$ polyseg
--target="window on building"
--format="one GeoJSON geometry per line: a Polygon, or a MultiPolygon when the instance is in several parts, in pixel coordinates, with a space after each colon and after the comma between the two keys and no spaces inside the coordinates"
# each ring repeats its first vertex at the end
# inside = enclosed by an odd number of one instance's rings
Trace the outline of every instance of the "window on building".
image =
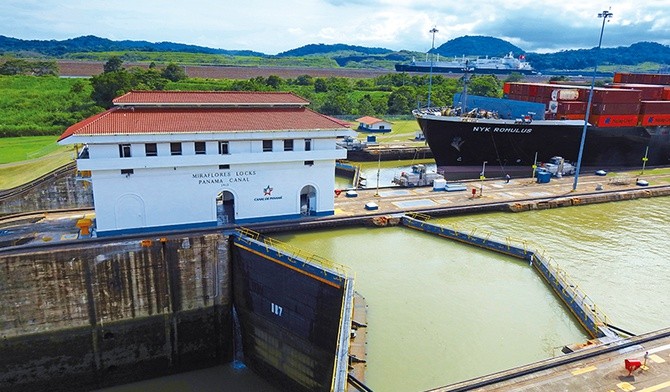
{"type": "Polygon", "coordinates": [[[263,152],[271,152],[273,151],[272,144],[272,140],[263,140],[263,152]]]}
{"type": "Polygon", "coordinates": [[[229,142],[227,141],[220,141],[219,144],[219,154],[224,155],[228,155],[229,153],[229,142]]]}
{"type": "Polygon", "coordinates": [[[148,143],[146,144],[145,145],[145,155],[148,157],[157,156],[157,144],[155,143],[148,143]]]}
{"type": "Polygon", "coordinates": [[[122,175],[126,175],[127,177],[134,173],[134,170],[132,169],[121,169],[121,173],[122,175]]]}
{"type": "Polygon", "coordinates": [[[131,157],[131,145],[129,144],[119,144],[119,155],[122,159],[123,158],[131,157]]]}
{"type": "Polygon", "coordinates": [[[170,143],[171,156],[172,155],[182,155],[182,147],[181,143],[170,143]]]}
{"type": "Polygon", "coordinates": [[[312,139],[305,139],[305,151],[311,151],[312,147],[312,139]]]}
{"type": "Polygon", "coordinates": [[[304,161],[304,165],[307,166],[312,166],[314,165],[314,161],[310,160],[308,161],[304,161]]]}
{"type": "Polygon", "coordinates": [[[284,142],[284,151],[293,151],[294,147],[294,141],[291,139],[285,139],[284,142]]]}
{"type": "Polygon", "coordinates": [[[198,155],[205,155],[206,153],[206,142],[195,142],[195,154],[198,155]]]}
{"type": "Polygon", "coordinates": [[[219,169],[222,170],[226,170],[230,169],[230,165],[228,164],[221,164],[223,165],[219,165],[219,169]]]}

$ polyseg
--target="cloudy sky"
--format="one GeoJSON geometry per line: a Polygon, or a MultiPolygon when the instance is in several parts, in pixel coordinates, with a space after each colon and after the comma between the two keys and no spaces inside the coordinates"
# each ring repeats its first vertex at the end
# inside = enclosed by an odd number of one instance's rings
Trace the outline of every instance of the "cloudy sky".
{"type": "Polygon", "coordinates": [[[613,16],[606,26],[603,41],[603,47],[627,46],[639,41],[652,41],[670,45],[670,5],[667,0],[611,0],[605,3],[598,0],[346,0],[187,0],[0,0],[0,35],[24,39],[58,40],[87,35],[94,35],[115,40],[169,41],[224,49],[251,50],[274,54],[312,43],[340,43],[397,50],[406,49],[424,52],[432,46],[430,30],[434,25],[439,31],[435,36],[435,46],[464,35],[487,35],[507,40],[527,51],[536,52],[553,52],[565,49],[591,48],[597,46],[602,20],[596,15],[603,10],[611,10],[613,16]]]}

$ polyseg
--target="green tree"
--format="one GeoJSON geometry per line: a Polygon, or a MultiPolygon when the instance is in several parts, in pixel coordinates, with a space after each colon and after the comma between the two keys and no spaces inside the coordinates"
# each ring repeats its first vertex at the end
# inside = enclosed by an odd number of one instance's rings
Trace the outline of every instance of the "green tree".
{"type": "Polygon", "coordinates": [[[299,85],[304,86],[308,86],[314,84],[314,79],[312,76],[308,75],[299,75],[296,79],[296,84],[299,85]]]}
{"type": "Polygon", "coordinates": [[[502,87],[500,81],[493,75],[483,75],[474,77],[470,81],[468,88],[469,94],[488,97],[502,97],[502,87]]]}
{"type": "Polygon", "coordinates": [[[409,114],[414,109],[415,103],[416,92],[415,88],[408,86],[403,86],[396,89],[389,95],[388,102],[388,114],[409,114]]]}
{"type": "MultiPolygon", "coordinates": [[[[162,77],[169,80],[173,82],[177,82],[183,80],[187,78],[184,68],[174,63],[170,63],[162,70],[162,77]]],[[[149,68],[152,69],[152,67],[149,68]]]]}
{"type": "Polygon", "coordinates": [[[346,94],[342,94],[335,92],[331,92],[327,94],[327,95],[322,106],[319,111],[324,114],[329,115],[339,115],[348,114],[352,112],[353,105],[346,94]]]}
{"type": "Polygon", "coordinates": [[[328,90],[328,86],[326,80],[322,78],[316,78],[314,81],[314,91],[318,93],[327,92],[328,90]]]}
{"type": "Polygon", "coordinates": [[[93,89],[91,97],[99,107],[110,108],[112,105],[112,100],[117,97],[129,91],[133,88],[133,79],[130,73],[122,69],[122,70],[111,72],[106,72],[92,77],[91,82],[93,89]]]}
{"type": "Polygon", "coordinates": [[[279,90],[281,86],[283,83],[283,79],[276,75],[269,75],[265,82],[267,86],[268,86],[274,90],[279,90]]]}
{"type": "Polygon", "coordinates": [[[123,68],[123,60],[117,56],[113,56],[108,59],[108,61],[104,64],[103,71],[105,73],[116,72],[122,70],[123,68]]]}
{"type": "Polygon", "coordinates": [[[0,75],[18,75],[27,73],[30,68],[30,63],[22,59],[18,59],[10,58],[0,65],[0,75]]]}

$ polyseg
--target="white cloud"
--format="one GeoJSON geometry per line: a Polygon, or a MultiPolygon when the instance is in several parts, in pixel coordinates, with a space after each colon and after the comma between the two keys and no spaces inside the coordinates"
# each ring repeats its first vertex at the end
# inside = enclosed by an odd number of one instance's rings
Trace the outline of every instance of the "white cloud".
{"type": "MultiPolygon", "coordinates": [[[[267,0],[193,0],[189,2],[168,2],[160,0],[117,0],[113,2],[97,0],[5,0],[0,3],[0,34],[23,39],[62,39],[85,35],[95,35],[112,39],[127,39],[176,42],[228,49],[244,49],[273,54],[313,43],[335,43],[425,51],[430,48],[432,36],[428,31],[435,25],[439,31],[434,38],[436,47],[451,39],[466,35],[486,35],[505,39],[528,51],[552,51],[569,48],[589,48],[597,45],[600,22],[596,15],[610,5],[574,0],[553,1],[543,0],[484,0],[465,2],[437,2],[429,0],[286,0],[279,2],[267,0]]],[[[627,46],[638,41],[654,41],[670,45],[670,18],[667,11],[667,0],[621,0],[611,10],[614,16],[606,27],[603,46],[627,46]]]]}

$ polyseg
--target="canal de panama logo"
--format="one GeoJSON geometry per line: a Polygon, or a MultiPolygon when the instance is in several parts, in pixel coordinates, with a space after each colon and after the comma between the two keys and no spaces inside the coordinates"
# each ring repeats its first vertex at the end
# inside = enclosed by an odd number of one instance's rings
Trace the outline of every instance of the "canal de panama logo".
{"type": "Polygon", "coordinates": [[[257,202],[260,201],[281,200],[283,199],[283,196],[272,196],[272,193],[274,189],[269,185],[267,185],[263,190],[263,196],[254,198],[253,200],[257,202]]]}

